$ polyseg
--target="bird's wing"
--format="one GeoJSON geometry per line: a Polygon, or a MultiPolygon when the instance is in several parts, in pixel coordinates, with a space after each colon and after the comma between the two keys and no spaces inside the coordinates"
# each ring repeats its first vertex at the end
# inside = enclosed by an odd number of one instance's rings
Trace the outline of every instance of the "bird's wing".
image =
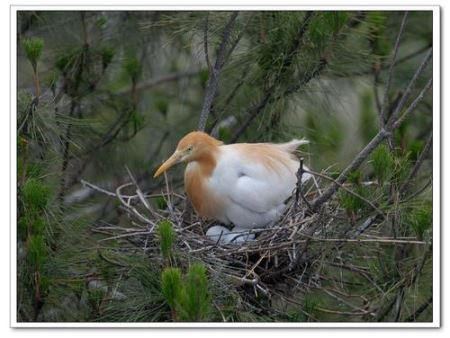
{"type": "Polygon", "coordinates": [[[279,207],[291,195],[296,184],[296,172],[299,165],[298,161],[294,160],[289,153],[280,149],[276,146],[268,144],[233,144],[235,145],[222,146],[222,153],[215,170],[211,178],[211,182],[215,189],[219,190],[221,195],[244,208],[257,213],[265,213],[279,207]]]}

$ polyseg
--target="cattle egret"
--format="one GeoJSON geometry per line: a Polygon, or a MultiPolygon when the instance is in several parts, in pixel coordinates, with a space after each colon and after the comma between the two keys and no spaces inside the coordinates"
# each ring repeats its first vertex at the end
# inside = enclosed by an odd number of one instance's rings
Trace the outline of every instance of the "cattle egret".
{"type": "MultiPolygon", "coordinates": [[[[264,227],[280,218],[285,208],[285,201],[292,195],[297,183],[297,178],[296,174],[299,168],[299,161],[292,153],[301,145],[308,143],[308,141],[295,139],[289,142],[280,144],[264,143],[240,143],[227,145],[203,132],[191,132],[182,138],[172,156],[163,163],[155,173],[155,178],[177,163],[187,162],[184,178],[185,190],[195,210],[202,218],[216,220],[224,224],[234,224],[233,233],[237,233],[256,228],[264,227]]],[[[214,226],[208,235],[225,238],[224,242],[231,242],[230,230],[220,226],[214,226]]],[[[306,172],[303,176],[303,181],[307,180],[312,176],[306,172]]]]}

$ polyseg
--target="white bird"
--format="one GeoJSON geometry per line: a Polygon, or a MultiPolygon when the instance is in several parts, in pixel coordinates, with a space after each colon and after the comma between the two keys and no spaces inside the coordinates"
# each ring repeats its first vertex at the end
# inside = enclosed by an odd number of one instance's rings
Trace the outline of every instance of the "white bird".
{"type": "MultiPolygon", "coordinates": [[[[292,194],[297,185],[297,178],[296,174],[300,165],[298,159],[292,154],[300,145],[307,144],[308,140],[299,140],[295,139],[289,142],[280,144],[264,143],[239,143],[227,145],[203,132],[191,132],[182,138],[172,156],[159,167],[154,176],[156,177],[177,163],[187,162],[184,179],[185,189],[190,200],[195,210],[202,218],[216,220],[224,224],[234,224],[233,233],[245,231],[256,228],[262,228],[279,219],[286,207],[285,202],[292,194]]],[[[221,228],[228,239],[228,229],[222,227],[216,228],[210,233],[216,236],[221,228]]],[[[305,173],[302,180],[304,182],[310,178],[311,174],[305,173]]]]}

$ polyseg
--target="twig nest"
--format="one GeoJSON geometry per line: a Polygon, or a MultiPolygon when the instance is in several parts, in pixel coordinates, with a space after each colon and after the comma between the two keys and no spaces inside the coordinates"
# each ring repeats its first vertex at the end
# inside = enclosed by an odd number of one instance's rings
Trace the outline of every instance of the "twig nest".
{"type": "Polygon", "coordinates": [[[231,231],[225,227],[218,225],[214,225],[210,227],[206,233],[206,236],[213,241],[217,243],[224,244],[241,244],[246,242],[255,240],[255,234],[249,232],[244,230],[236,229],[236,228],[231,231]]]}

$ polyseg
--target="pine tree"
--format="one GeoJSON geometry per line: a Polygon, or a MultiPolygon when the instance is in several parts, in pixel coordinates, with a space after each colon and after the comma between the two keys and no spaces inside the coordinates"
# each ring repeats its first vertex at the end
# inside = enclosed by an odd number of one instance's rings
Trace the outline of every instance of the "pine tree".
{"type": "MultiPolygon", "coordinates": [[[[430,321],[432,317],[432,178],[432,97],[431,93],[432,13],[427,11],[401,12],[359,11],[185,11],[181,12],[119,11],[22,11],[18,12],[17,192],[18,321],[325,321],[430,321]],[[303,258],[307,261],[295,278],[283,278],[285,271],[269,280],[270,286],[252,283],[251,274],[243,276],[249,282],[241,286],[224,278],[231,268],[198,261],[181,250],[180,225],[191,217],[188,207],[176,209],[166,187],[181,195],[182,174],[176,171],[164,187],[151,176],[166,154],[174,148],[181,135],[200,128],[227,142],[276,142],[304,136],[311,141],[305,161],[322,188],[318,197],[304,190],[310,203],[308,213],[334,216],[331,222],[310,232],[303,258]],[[176,214],[179,223],[168,220],[153,224],[151,216],[164,212],[176,214]],[[124,210],[127,205],[142,213],[142,219],[131,219],[124,210]],[[119,202],[115,197],[119,187],[124,196],[137,196],[119,202]],[[271,288],[277,292],[270,297],[264,292],[271,288]],[[314,238],[315,231],[321,230],[321,239],[314,238]]],[[[270,263],[262,259],[252,272],[270,263]]]]}

